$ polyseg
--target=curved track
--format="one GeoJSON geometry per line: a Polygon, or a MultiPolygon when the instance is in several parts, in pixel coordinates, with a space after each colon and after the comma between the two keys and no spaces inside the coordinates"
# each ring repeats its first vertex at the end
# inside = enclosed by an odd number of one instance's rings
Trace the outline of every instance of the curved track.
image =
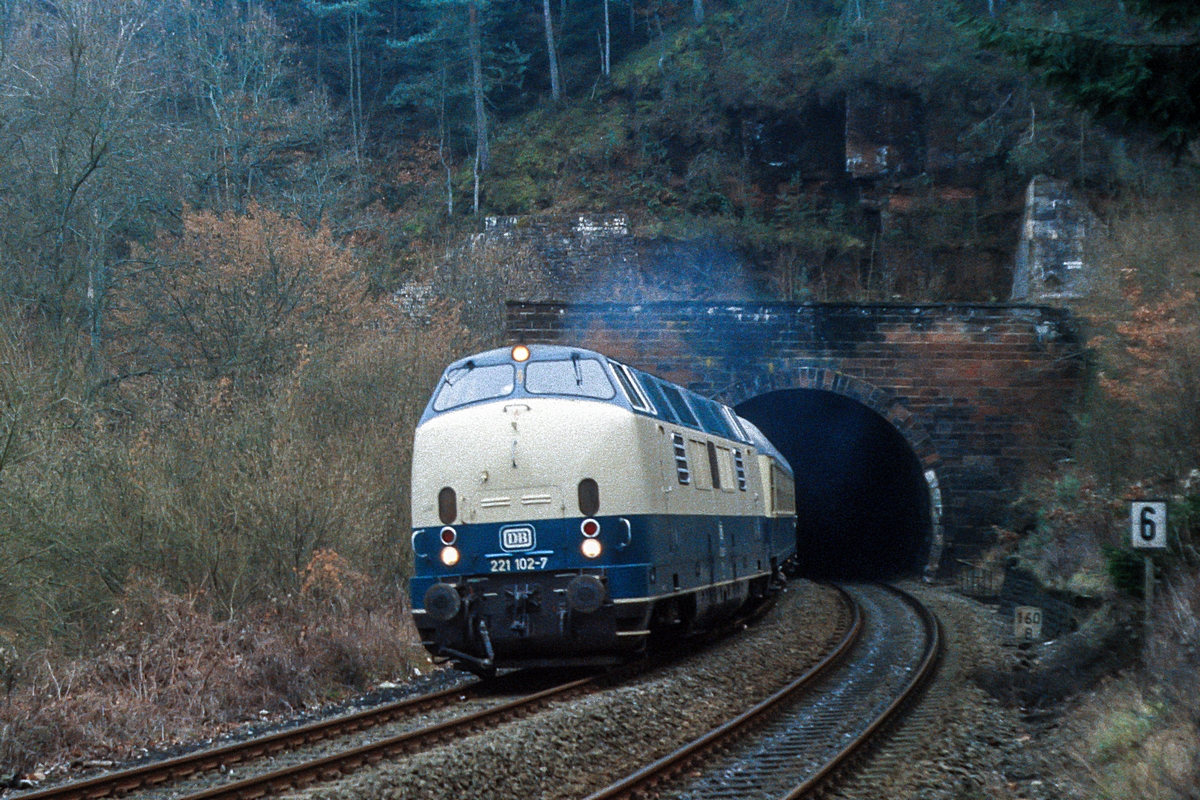
{"type": "MultiPolygon", "coordinates": [[[[914,601],[883,587],[862,586],[846,589],[847,601],[854,609],[853,625],[837,648],[809,672],[755,708],[633,776],[592,796],[592,800],[634,796],[656,786],[658,795],[694,798],[798,797],[822,782],[844,759],[884,724],[931,671],[938,648],[937,622],[914,601]],[[701,777],[684,785],[674,777],[703,763],[701,777]]],[[[145,790],[156,796],[169,783],[191,779],[206,771],[221,770],[223,783],[197,791],[195,784],[172,787],[171,796],[189,800],[261,797],[335,778],[384,759],[417,751],[531,714],[553,703],[589,693],[646,669],[644,661],[638,668],[575,680],[505,702],[481,696],[479,684],[472,684],[255,739],[87,780],[18,795],[16,800],[68,800],[117,796],[145,790]],[[328,756],[285,752],[466,701],[478,709],[465,714],[443,713],[441,722],[412,726],[398,734],[380,730],[373,740],[328,756]],[[244,776],[251,768],[259,773],[234,781],[231,768],[258,759],[263,763],[238,768],[244,776]]]]}
{"type": "MultiPolygon", "coordinates": [[[[260,737],[88,779],[15,795],[12,800],[87,800],[91,798],[118,797],[136,792],[154,795],[170,786],[170,797],[180,800],[214,800],[218,798],[257,798],[333,779],[389,757],[420,751],[454,738],[465,736],[533,713],[551,704],[598,690],[664,664],[679,655],[677,650],[673,655],[665,653],[605,673],[569,681],[507,701],[498,702],[483,687],[495,693],[501,683],[511,686],[529,678],[520,670],[488,684],[477,682],[260,737]],[[482,708],[390,735],[384,732],[365,743],[327,755],[305,755],[304,748],[417,717],[458,703],[482,708]],[[255,774],[234,781],[234,769],[255,774]],[[195,783],[209,786],[197,790],[195,783]]],[[[748,614],[683,646],[687,653],[760,617],[774,605],[769,601],[748,614]]]]}
{"type": "Polygon", "coordinates": [[[937,619],[913,598],[891,587],[856,586],[845,589],[861,612],[854,629],[862,634],[836,651],[837,663],[828,660],[750,711],[623,780],[590,796],[587,800],[609,800],[643,795],[654,789],[655,796],[695,799],[722,798],[800,798],[815,792],[831,775],[899,713],[933,672],[941,646],[937,619]],[[686,771],[695,777],[685,782],[676,779],[686,771]]]}

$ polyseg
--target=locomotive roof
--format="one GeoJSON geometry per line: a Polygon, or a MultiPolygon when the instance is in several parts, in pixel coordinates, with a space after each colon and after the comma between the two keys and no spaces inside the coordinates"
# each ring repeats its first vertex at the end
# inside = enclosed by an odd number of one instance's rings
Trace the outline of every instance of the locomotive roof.
{"type": "MultiPolygon", "coordinates": [[[[780,461],[791,472],[786,460],[755,426],[737,415],[728,407],[688,389],[622,363],[587,348],[542,344],[498,348],[458,359],[447,367],[420,420],[421,424],[434,416],[471,405],[503,399],[553,396],[618,405],[634,413],[654,417],[670,423],[749,444],[780,461]],[[556,384],[552,374],[540,379],[542,385],[532,387],[529,366],[541,363],[563,364],[576,383],[556,384]],[[487,382],[475,396],[469,391],[450,390],[446,394],[456,394],[453,399],[443,401],[443,392],[469,374],[476,375],[475,382],[487,382]],[[608,371],[587,367],[587,361],[608,365],[608,371]],[[524,347],[528,355],[519,360],[513,354],[524,347]],[[517,380],[519,364],[524,366],[523,379],[517,380]],[[505,365],[514,368],[506,374],[505,365]]],[[[552,373],[554,367],[546,367],[545,373],[552,373]]]]}

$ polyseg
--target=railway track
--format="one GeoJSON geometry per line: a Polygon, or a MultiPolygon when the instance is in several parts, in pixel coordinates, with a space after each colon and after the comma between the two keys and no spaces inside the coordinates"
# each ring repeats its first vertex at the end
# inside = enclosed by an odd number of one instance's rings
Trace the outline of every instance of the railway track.
{"type": "MultiPolygon", "coordinates": [[[[809,770],[808,787],[822,781],[846,756],[826,758],[831,738],[844,742],[848,734],[829,730],[831,720],[867,717],[866,710],[848,711],[843,698],[865,696],[892,711],[902,703],[894,689],[898,682],[916,686],[932,664],[937,644],[936,621],[922,619],[917,606],[880,587],[851,588],[855,607],[853,626],[833,652],[798,680],[748,713],[626,780],[592,796],[596,798],[631,797],[653,788],[659,797],[793,797],[801,794],[776,791],[769,786],[795,777],[773,777],[769,769],[804,759],[786,751],[822,752],[819,766],[809,770]],[[893,680],[869,687],[860,674],[864,663],[902,666],[887,671],[893,680]],[[897,629],[930,630],[924,645],[888,645],[897,629]],[[755,747],[777,757],[754,756],[755,747]],[[908,607],[907,617],[893,607],[908,607]]],[[[582,678],[509,700],[486,697],[479,684],[472,684],[255,739],[83,781],[17,795],[13,800],[68,800],[137,794],[152,798],[172,797],[181,800],[214,800],[218,798],[258,798],[338,778],[365,766],[503,724],[554,704],[629,678],[634,672],[582,678]],[[336,742],[324,748],[333,754],[305,753],[304,748],[356,732],[359,741],[348,747],[336,742]],[[380,727],[396,722],[408,728],[399,733],[380,727]],[[441,721],[416,720],[423,713],[442,717],[441,721]]],[[[889,715],[875,714],[859,733],[855,743],[867,740],[889,715]]]]}
{"type": "MultiPolygon", "coordinates": [[[[507,687],[509,691],[523,679],[515,672],[490,684],[476,682],[275,733],[87,779],[15,795],[11,800],[83,800],[139,794],[152,798],[169,797],[173,800],[204,800],[258,798],[333,779],[387,758],[416,752],[532,714],[545,707],[617,683],[664,664],[680,655],[679,650],[672,655],[664,654],[615,670],[565,682],[503,702],[495,702],[482,691],[486,684],[493,695],[507,687]],[[371,741],[316,757],[305,756],[304,749],[456,706],[485,706],[432,724],[417,725],[394,735],[371,736],[371,741]],[[235,780],[235,769],[256,774],[235,780]],[[196,782],[213,784],[197,790],[196,782]],[[270,761],[287,761],[281,768],[270,761]]],[[[768,602],[748,615],[683,647],[688,653],[761,617],[774,605],[768,602]]]]}
{"type": "Polygon", "coordinates": [[[846,588],[856,607],[855,626],[839,648],[816,667],[754,708],[637,772],[592,795],[586,800],[608,800],[646,796],[709,800],[713,798],[786,798],[792,800],[813,794],[892,721],[932,675],[941,646],[937,619],[913,598],[890,587],[860,586],[846,588]]]}
{"type": "MultiPolygon", "coordinates": [[[[270,735],[186,755],[88,779],[16,795],[12,800],[89,800],[93,798],[118,797],[163,787],[213,772],[232,774],[233,768],[275,758],[281,754],[479,699],[481,683],[476,682],[279,732],[270,735]]],[[[173,796],[193,798],[239,798],[258,797],[310,784],[388,757],[415,751],[532,713],[546,705],[593,690],[599,679],[594,676],[574,680],[432,724],[421,726],[328,756],[315,759],[297,758],[298,763],[189,794],[184,791],[173,796]]]]}

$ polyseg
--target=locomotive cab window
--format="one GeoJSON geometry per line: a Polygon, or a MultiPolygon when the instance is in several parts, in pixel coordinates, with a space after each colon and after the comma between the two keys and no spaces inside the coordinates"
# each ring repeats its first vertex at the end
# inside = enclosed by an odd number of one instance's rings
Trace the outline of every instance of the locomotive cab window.
{"type": "Polygon", "coordinates": [[[515,368],[508,364],[488,366],[476,366],[471,360],[464,364],[447,370],[433,403],[433,410],[443,411],[470,403],[507,396],[513,392],[515,387],[515,368]]]}
{"type": "Polygon", "coordinates": [[[679,419],[672,409],[656,383],[650,376],[635,372],[635,376],[638,380],[639,384],[655,407],[662,418],[671,423],[680,423],[679,419]]]}
{"type": "Polygon", "coordinates": [[[720,405],[720,408],[730,428],[734,434],[733,438],[747,442],[748,438],[745,431],[741,425],[736,414],[728,406],[720,405]]]}
{"type": "Polygon", "coordinates": [[[598,360],[573,354],[569,359],[531,362],[526,366],[525,389],[532,394],[548,394],[586,397],[606,400],[615,397],[615,391],[602,366],[598,360]]]}
{"type": "Polygon", "coordinates": [[[693,396],[691,404],[694,409],[703,429],[707,432],[725,438],[734,438],[734,433],[720,411],[720,407],[713,401],[693,396]]]}

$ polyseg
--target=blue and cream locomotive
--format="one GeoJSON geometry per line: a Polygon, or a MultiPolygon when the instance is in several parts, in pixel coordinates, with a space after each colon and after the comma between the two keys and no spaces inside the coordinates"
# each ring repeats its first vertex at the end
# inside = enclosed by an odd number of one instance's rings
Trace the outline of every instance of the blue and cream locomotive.
{"type": "Polygon", "coordinates": [[[766,597],[779,582],[782,565],[795,554],[795,495],[791,467],[760,432],[728,407],[587,349],[545,345],[517,345],[464,358],[447,367],[416,429],[412,463],[413,573],[411,588],[414,619],[425,646],[434,655],[483,674],[504,666],[614,663],[641,652],[656,631],[699,631],[766,597]]]}

